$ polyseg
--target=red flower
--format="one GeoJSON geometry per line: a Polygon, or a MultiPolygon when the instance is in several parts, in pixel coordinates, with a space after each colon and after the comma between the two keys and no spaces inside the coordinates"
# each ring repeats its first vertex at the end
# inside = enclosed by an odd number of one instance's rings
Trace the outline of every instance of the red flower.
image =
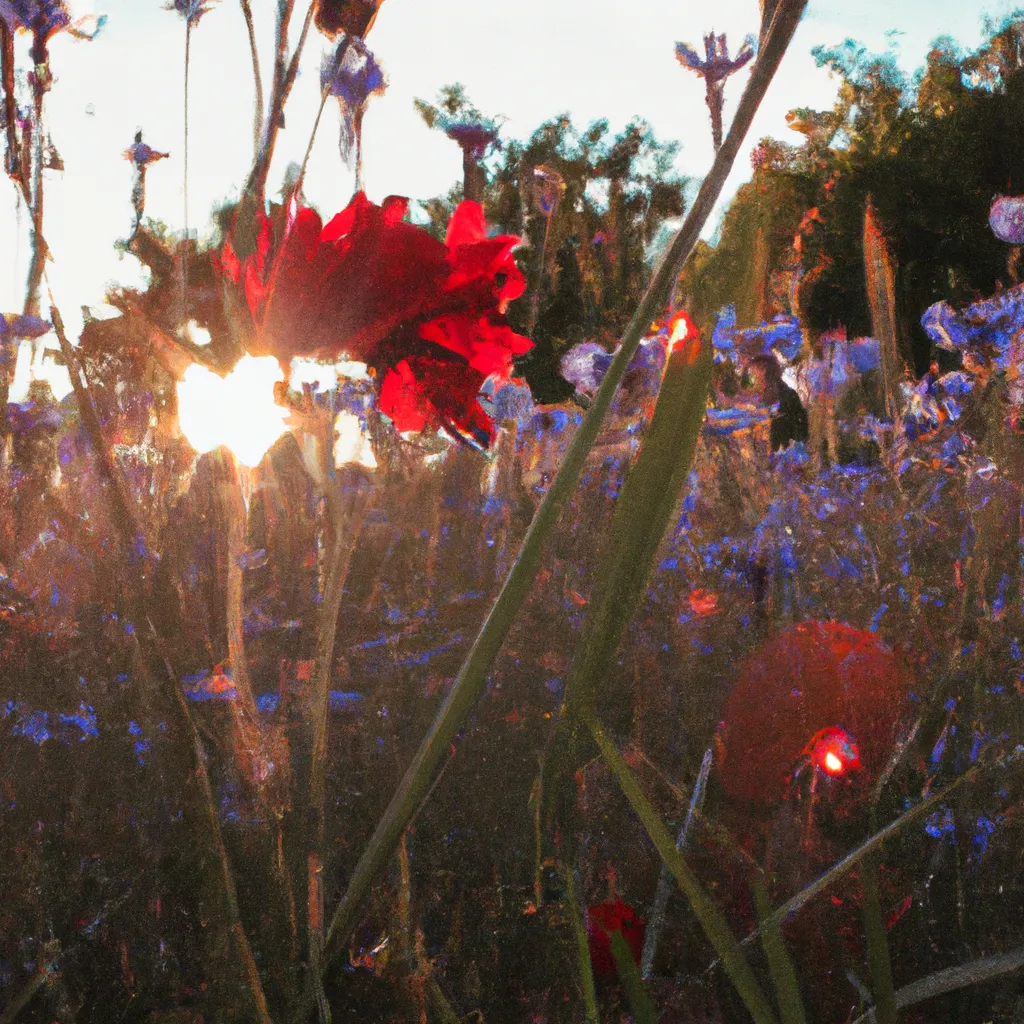
{"type": "Polygon", "coordinates": [[[526,353],[533,343],[512,331],[502,319],[509,302],[522,294],[526,284],[511,255],[520,238],[508,234],[488,239],[483,211],[477,203],[462,202],[452,216],[444,244],[405,220],[406,199],[391,196],[379,207],[359,192],[347,207],[324,226],[317,212],[294,203],[276,222],[260,213],[257,252],[241,263],[228,240],[218,261],[223,275],[243,288],[250,319],[246,348],[253,355],[274,355],[287,365],[294,356],[337,358],[341,353],[374,366],[382,383],[381,408],[402,431],[444,427],[455,435],[487,447],[494,427],[477,398],[487,376],[509,377],[513,356],[526,353]]]}
{"type": "Polygon", "coordinates": [[[587,934],[592,966],[596,976],[615,977],[617,971],[610,943],[610,933],[620,931],[638,965],[642,954],[646,924],[629,905],[620,899],[588,907],[587,912],[587,934]]]}
{"type": "Polygon", "coordinates": [[[724,719],[726,751],[719,773],[724,789],[732,798],[771,804],[783,797],[790,774],[803,753],[822,758],[815,766],[840,774],[827,759],[830,752],[840,763],[840,769],[861,767],[869,779],[883,767],[907,709],[914,678],[901,658],[876,635],[841,623],[810,620],[775,636],[743,664],[727,705],[724,719]]]}

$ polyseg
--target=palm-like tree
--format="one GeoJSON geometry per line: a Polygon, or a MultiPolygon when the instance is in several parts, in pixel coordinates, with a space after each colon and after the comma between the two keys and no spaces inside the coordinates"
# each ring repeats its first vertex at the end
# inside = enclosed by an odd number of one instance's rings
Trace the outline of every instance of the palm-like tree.
{"type": "Polygon", "coordinates": [[[730,58],[726,34],[716,35],[712,32],[704,36],[704,58],[686,43],[677,42],[675,49],[677,59],[681,65],[704,79],[706,90],[706,102],[709,108],[715,152],[720,149],[723,137],[722,116],[724,101],[724,87],[726,80],[753,59],[755,42],[753,36],[747,36],[735,58],[730,58]]]}
{"type": "Polygon", "coordinates": [[[417,98],[413,103],[428,127],[437,128],[458,144],[463,154],[464,199],[482,202],[486,180],[481,161],[491,151],[501,149],[498,121],[486,117],[469,101],[462,86],[456,83],[443,88],[439,95],[439,105],[435,106],[417,98]]]}

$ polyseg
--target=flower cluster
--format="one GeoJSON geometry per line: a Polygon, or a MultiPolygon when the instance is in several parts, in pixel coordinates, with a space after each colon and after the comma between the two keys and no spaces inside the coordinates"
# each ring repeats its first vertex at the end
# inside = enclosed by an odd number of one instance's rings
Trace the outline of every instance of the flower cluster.
{"type": "Polygon", "coordinates": [[[317,212],[294,201],[274,219],[259,213],[257,251],[242,262],[236,257],[230,238],[221,252],[220,266],[223,276],[243,290],[250,321],[243,330],[245,348],[253,355],[274,355],[286,369],[294,356],[336,359],[342,354],[372,366],[380,383],[380,407],[401,432],[431,427],[486,448],[493,437],[493,423],[477,399],[486,378],[508,379],[513,357],[527,353],[533,342],[513,332],[503,318],[509,302],[523,294],[526,281],[511,255],[519,237],[507,235],[488,238],[482,207],[473,202],[462,202],[451,217],[444,244],[406,220],[407,200],[391,196],[378,207],[359,192],[345,209],[324,225],[317,212]]]}

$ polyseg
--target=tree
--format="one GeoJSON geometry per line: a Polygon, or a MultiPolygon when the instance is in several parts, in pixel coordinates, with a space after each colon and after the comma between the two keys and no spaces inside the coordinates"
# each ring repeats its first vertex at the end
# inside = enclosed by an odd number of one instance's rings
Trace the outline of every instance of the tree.
{"type": "Polygon", "coordinates": [[[439,93],[436,106],[417,98],[414,104],[427,126],[439,129],[459,145],[463,155],[463,198],[479,202],[483,199],[486,177],[482,162],[487,155],[501,147],[498,122],[482,114],[469,100],[462,85],[456,83],[442,88],[439,93]]]}

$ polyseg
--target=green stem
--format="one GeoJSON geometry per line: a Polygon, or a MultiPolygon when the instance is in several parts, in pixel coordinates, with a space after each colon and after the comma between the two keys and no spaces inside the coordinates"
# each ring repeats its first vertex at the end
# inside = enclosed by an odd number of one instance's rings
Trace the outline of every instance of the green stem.
{"type": "Polygon", "coordinates": [[[617,930],[609,934],[610,947],[616,966],[619,979],[624,989],[632,1012],[633,1024],[657,1024],[657,1014],[632,952],[621,931],[617,930]]]}
{"type": "Polygon", "coordinates": [[[188,314],[188,248],[189,234],[188,230],[189,214],[188,189],[188,151],[189,129],[189,82],[190,58],[191,21],[186,18],[184,69],[183,154],[183,237],[181,256],[182,263],[181,271],[182,305],[181,325],[183,333],[187,334],[188,314]]]}
{"type": "Polygon", "coordinates": [[[582,909],[576,889],[574,867],[570,862],[563,866],[566,883],[566,903],[576,943],[585,1010],[585,1019],[588,1024],[601,1024],[596,996],[596,991],[588,940],[582,909]]]}
{"type": "Polygon", "coordinates": [[[723,962],[726,972],[756,1024],[775,1024],[776,1018],[749,964],[738,945],[723,913],[689,868],[657,813],[641,789],[631,770],[591,710],[584,708],[579,713],[579,717],[588,728],[601,754],[642,823],[662,859],[671,870],[709,940],[723,962]]]}
{"type": "Polygon", "coordinates": [[[285,105],[298,72],[299,60],[305,44],[313,17],[316,0],[311,0],[296,47],[290,60],[286,62],[288,28],[295,0],[279,0],[274,76],[267,119],[263,122],[261,141],[256,159],[245,188],[245,193],[257,209],[261,209],[265,196],[266,184],[285,105]]]}
{"type": "MultiPolygon", "coordinates": [[[[1016,972],[1024,968],[1024,947],[1019,947],[1008,952],[948,968],[911,983],[896,991],[894,1001],[897,1009],[902,1009],[950,992],[986,982],[1006,974],[1016,972]]],[[[876,1010],[872,1009],[856,1020],[853,1024],[877,1024],[876,1010]]]]}
{"type": "Polygon", "coordinates": [[[258,155],[263,123],[263,108],[264,100],[258,50],[251,4],[251,0],[240,0],[240,4],[246,24],[253,70],[255,94],[254,103],[254,123],[253,127],[254,147],[254,159],[258,155]]]}
{"type": "MultiPolygon", "coordinates": [[[[309,893],[308,933],[310,978],[321,1024],[330,1024],[330,1012],[322,986],[322,963],[324,942],[323,895],[323,875],[326,841],[325,808],[330,686],[340,605],[351,559],[374,494],[372,488],[361,489],[348,516],[342,514],[340,488],[335,480],[331,480],[333,499],[327,502],[328,513],[334,520],[334,537],[318,623],[316,662],[312,688],[314,715],[314,736],[309,791],[312,827],[309,839],[308,867],[309,893]]],[[[332,446],[325,446],[326,458],[330,457],[332,446]]]]}
{"type": "MultiPolygon", "coordinates": [[[[262,1024],[271,1024],[265,997],[250,944],[241,921],[234,875],[216,816],[216,806],[206,766],[206,753],[177,675],[166,659],[166,646],[146,611],[146,595],[141,581],[135,579],[130,596],[133,620],[149,628],[132,633],[141,647],[140,633],[145,634],[150,652],[164,667],[165,683],[177,707],[191,744],[195,775],[200,783],[206,820],[220,873],[228,919],[228,929],[246,977],[246,990],[251,1001],[255,1020],[262,1024]]],[[[99,418],[87,389],[81,367],[66,334],[61,316],[50,291],[49,298],[51,318],[69,374],[77,405],[94,451],[112,508],[114,521],[125,554],[131,553],[144,536],[128,501],[128,492],[103,436],[99,418]]],[[[140,657],[140,667],[148,675],[148,661],[140,657]]]]}
{"type": "Polygon", "coordinates": [[[877,1024],[896,1024],[897,1014],[890,956],[878,889],[878,876],[880,864],[879,852],[875,851],[865,857],[861,869],[861,883],[863,891],[863,917],[866,939],[868,964],[875,1004],[874,1008],[877,1024]]]}
{"type": "Polygon", "coordinates": [[[782,1024],[806,1024],[806,1017],[796,972],[793,962],[786,948],[780,924],[773,918],[768,893],[760,871],[754,873],[752,885],[758,918],[762,923],[762,944],[773,982],[779,1007],[782,1024]]]}
{"type": "Polygon", "coordinates": [[[545,544],[559,516],[562,506],[575,488],[586,458],[596,439],[615,392],[650,324],[661,312],[682,265],[692,251],[730,173],[741,144],[783,56],[806,4],[806,0],[794,0],[780,7],[759,58],[754,67],[728,135],[685,220],[661,262],[622,339],[621,345],[564,456],[563,464],[539,506],[510,573],[471,648],[445,700],[355,868],[328,929],[325,952],[327,965],[356,921],[357,912],[372,883],[391,857],[401,836],[430,786],[431,778],[485,684],[486,677],[518,611],[530,593],[545,544]]]}
{"type": "MultiPolygon", "coordinates": [[[[946,801],[964,783],[977,777],[985,765],[977,764],[942,790],[924,799],[842,858],[810,884],[773,912],[771,920],[781,923],[798,911],[815,897],[825,891],[860,862],[863,858],[877,850],[906,826],[919,818],[934,807],[946,801]]],[[[758,938],[762,930],[760,926],[742,940],[741,945],[745,946],[758,938]]]]}
{"type": "Polygon", "coordinates": [[[342,42],[338,44],[333,63],[332,72],[326,85],[322,88],[320,102],[301,165],[296,188],[298,189],[303,181],[314,143],[326,104],[330,95],[331,81],[344,59],[350,44],[350,38],[347,34],[342,42]]]}

